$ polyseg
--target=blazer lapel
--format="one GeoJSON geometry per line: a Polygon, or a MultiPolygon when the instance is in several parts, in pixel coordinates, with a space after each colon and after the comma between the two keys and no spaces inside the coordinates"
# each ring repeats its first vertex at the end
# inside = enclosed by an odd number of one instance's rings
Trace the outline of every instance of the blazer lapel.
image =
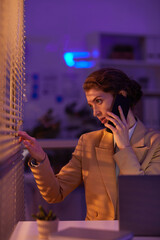
{"type": "Polygon", "coordinates": [[[96,154],[100,170],[103,180],[104,183],[106,187],[107,192],[113,204],[113,205],[116,212],[116,208],[117,190],[116,178],[115,169],[115,162],[113,159],[114,150],[113,145],[113,134],[109,133],[104,130],[104,132],[102,138],[100,142],[99,147],[96,147],[96,154]]]}
{"type": "Polygon", "coordinates": [[[145,138],[146,129],[142,122],[138,120],[137,125],[133,134],[130,141],[132,147],[136,155],[140,162],[141,162],[142,158],[144,157],[144,155],[149,147],[149,144],[148,146],[146,142],[145,144],[145,140],[144,136],[145,138]]]}

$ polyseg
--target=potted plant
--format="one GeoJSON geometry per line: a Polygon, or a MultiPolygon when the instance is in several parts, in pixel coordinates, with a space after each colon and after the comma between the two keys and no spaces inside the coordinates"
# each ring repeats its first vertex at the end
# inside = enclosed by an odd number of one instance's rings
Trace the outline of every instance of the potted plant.
{"type": "Polygon", "coordinates": [[[32,215],[33,218],[36,219],[38,228],[39,236],[42,239],[47,239],[49,235],[57,231],[58,231],[58,224],[59,220],[55,214],[51,210],[47,213],[41,205],[39,205],[39,211],[35,214],[32,215]]]}

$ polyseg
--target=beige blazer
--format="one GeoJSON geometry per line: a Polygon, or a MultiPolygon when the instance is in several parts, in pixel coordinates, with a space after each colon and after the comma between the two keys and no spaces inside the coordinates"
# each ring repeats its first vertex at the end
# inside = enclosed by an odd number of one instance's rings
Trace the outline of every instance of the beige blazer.
{"type": "Polygon", "coordinates": [[[38,167],[30,167],[33,173],[39,189],[44,199],[50,203],[55,203],[61,201],[72,191],[83,182],[84,182],[87,211],[86,216],[86,220],[112,220],[117,218],[117,181],[115,168],[116,162],[118,166],[121,174],[138,175],[160,174],[160,135],[158,132],[146,129],[144,125],[138,120],[136,127],[130,141],[132,147],[128,147],[115,153],[113,147],[113,135],[104,129],[84,134],[80,138],[71,159],[68,164],[61,169],[60,173],[55,176],[51,167],[48,159],[38,167]]]}

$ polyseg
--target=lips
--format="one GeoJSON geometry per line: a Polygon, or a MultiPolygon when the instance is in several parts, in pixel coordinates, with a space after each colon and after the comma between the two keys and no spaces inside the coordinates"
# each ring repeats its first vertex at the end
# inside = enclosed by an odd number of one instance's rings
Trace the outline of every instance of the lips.
{"type": "Polygon", "coordinates": [[[107,121],[105,117],[103,118],[100,119],[100,120],[102,124],[105,124],[107,121]]]}

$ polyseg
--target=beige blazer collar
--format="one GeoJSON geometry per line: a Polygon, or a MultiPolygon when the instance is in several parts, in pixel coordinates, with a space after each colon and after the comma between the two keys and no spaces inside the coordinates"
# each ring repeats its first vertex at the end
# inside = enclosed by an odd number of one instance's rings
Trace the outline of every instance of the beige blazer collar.
{"type": "Polygon", "coordinates": [[[144,125],[140,120],[137,120],[137,124],[134,131],[132,136],[130,140],[131,145],[132,147],[136,147],[140,148],[145,146],[145,142],[144,140],[145,134],[147,131],[146,127],[144,125]]]}
{"type": "Polygon", "coordinates": [[[147,151],[150,147],[148,142],[145,141],[145,137],[147,130],[147,129],[144,125],[140,120],[138,120],[137,125],[134,131],[130,141],[132,147],[140,163],[142,161],[147,151]]]}

